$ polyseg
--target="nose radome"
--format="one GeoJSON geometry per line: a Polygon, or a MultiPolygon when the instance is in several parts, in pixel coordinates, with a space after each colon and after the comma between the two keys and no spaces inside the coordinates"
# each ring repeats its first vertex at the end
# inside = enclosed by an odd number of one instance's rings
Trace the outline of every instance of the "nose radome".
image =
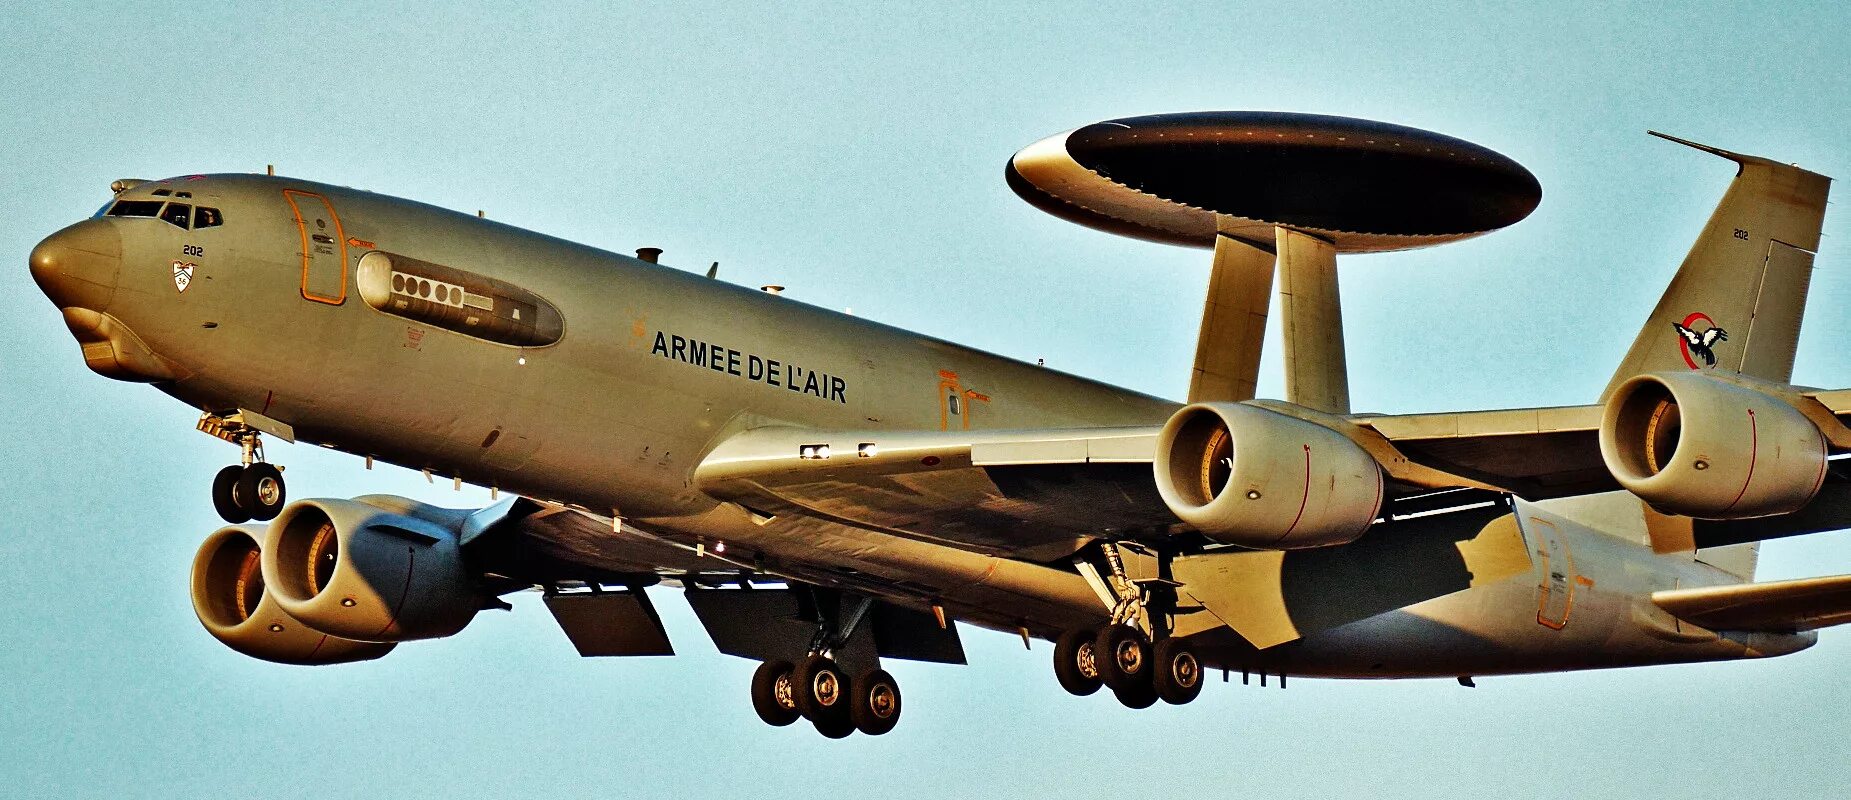
{"type": "Polygon", "coordinates": [[[29,256],[29,268],[36,285],[60,308],[78,307],[101,311],[107,307],[117,283],[121,257],[121,238],[112,220],[92,219],[83,221],[52,234],[36,245],[29,256]]]}

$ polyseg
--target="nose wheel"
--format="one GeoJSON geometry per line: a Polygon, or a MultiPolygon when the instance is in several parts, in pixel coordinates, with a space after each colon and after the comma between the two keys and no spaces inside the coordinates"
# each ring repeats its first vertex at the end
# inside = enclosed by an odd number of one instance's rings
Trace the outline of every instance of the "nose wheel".
{"type": "Polygon", "coordinates": [[[287,495],[281,467],[263,461],[262,446],[257,431],[242,428],[224,437],[241,445],[244,452],[242,463],[225,467],[213,478],[211,494],[214,507],[222,519],[232,525],[254,520],[267,521],[275,518],[285,504],[287,495]]]}

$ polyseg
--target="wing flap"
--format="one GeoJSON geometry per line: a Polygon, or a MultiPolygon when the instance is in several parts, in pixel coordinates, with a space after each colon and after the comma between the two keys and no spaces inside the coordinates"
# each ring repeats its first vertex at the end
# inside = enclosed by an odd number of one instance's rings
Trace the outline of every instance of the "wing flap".
{"type": "Polygon", "coordinates": [[[1652,598],[1654,603],[1678,618],[1712,630],[1787,632],[1811,630],[1851,621],[1851,574],[1785,581],[1740,584],[1654,592],[1652,598]]]}
{"type": "Polygon", "coordinates": [[[640,588],[617,592],[592,592],[546,595],[545,604],[580,655],[584,657],[628,656],[673,656],[674,651],[667,633],[653,604],[640,588]]]}

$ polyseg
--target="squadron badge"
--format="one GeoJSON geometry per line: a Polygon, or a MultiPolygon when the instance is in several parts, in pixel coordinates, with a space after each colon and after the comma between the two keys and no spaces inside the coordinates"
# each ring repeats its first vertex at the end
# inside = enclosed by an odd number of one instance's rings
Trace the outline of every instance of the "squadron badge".
{"type": "Polygon", "coordinates": [[[1716,357],[1712,349],[1714,345],[1728,339],[1727,332],[1717,325],[1705,314],[1699,312],[1690,314],[1681,324],[1673,322],[1673,326],[1680,338],[1680,346],[1684,360],[1691,369],[1699,369],[1698,359],[1703,362],[1702,367],[1715,367],[1716,357]]]}
{"type": "Polygon", "coordinates": [[[190,284],[193,276],[196,265],[190,262],[176,261],[172,261],[172,269],[173,281],[178,292],[184,293],[190,284]]]}

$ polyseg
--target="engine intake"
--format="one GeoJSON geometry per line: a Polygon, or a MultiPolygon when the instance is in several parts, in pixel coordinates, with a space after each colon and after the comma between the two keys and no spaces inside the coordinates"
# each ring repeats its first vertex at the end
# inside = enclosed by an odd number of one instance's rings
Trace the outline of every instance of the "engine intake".
{"type": "Polygon", "coordinates": [[[261,527],[223,527],[209,536],[196,553],[191,576],[191,599],[198,619],[210,634],[234,651],[262,660],[293,665],[327,665],[376,659],[391,651],[396,644],[353,641],[317,631],[281,610],[267,589],[261,570],[261,527]]]}
{"type": "Polygon", "coordinates": [[[1379,465],[1362,447],[1335,430],[1257,406],[1235,403],[1202,403],[1185,407],[1170,419],[1159,436],[1155,467],[1158,492],[1173,513],[1211,539],[1260,549],[1296,549],[1343,544],[1359,538],[1376,520],[1382,501],[1383,479],[1379,465]]]}
{"type": "Polygon", "coordinates": [[[271,523],[262,556],[262,573],[281,610],[320,630],[361,641],[386,642],[447,637],[463,629],[487,600],[470,582],[463,560],[456,527],[355,500],[313,499],[291,504],[271,523]]]}
{"type": "Polygon", "coordinates": [[[1807,505],[1819,491],[1827,471],[1827,442],[1819,428],[1785,399],[1700,372],[1643,374],[1622,384],[1607,402],[1600,431],[1601,454],[1607,467],[1622,486],[1663,512],[1707,519],[1740,519],[1792,513],[1807,505]]]}

